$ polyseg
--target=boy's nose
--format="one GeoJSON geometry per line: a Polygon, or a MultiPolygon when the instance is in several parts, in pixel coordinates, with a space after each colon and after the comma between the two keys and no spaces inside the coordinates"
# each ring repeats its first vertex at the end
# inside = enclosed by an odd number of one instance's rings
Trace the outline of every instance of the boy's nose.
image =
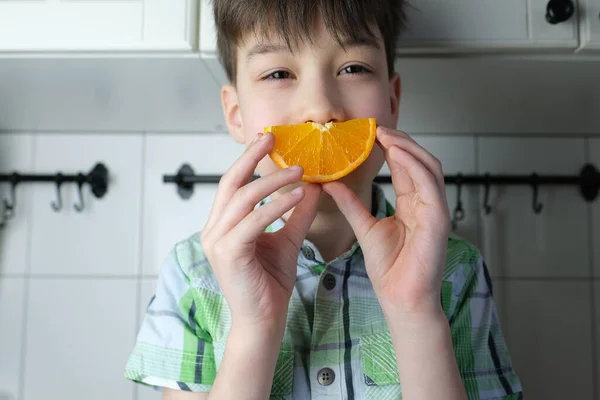
{"type": "Polygon", "coordinates": [[[316,122],[322,124],[329,122],[341,122],[345,120],[344,114],[340,110],[329,107],[322,106],[324,107],[306,114],[303,122],[316,122]]]}
{"type": "Polygon", "coordinates": [[[345,114],[338,95],[337,97],[334,93],[323,93],[323,89],[321,87],[321,93],[315,92],[313,91],[312,95],[305,96],[303,101],[304,105],[302,114],[302,120],[305,122],[316,122],[322,124],[329,122],[340,122],[346,119],[345,114]]]}

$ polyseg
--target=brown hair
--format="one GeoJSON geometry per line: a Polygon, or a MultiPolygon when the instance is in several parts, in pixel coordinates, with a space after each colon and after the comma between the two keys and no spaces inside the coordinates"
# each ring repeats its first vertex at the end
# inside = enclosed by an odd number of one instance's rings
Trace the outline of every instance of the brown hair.
{"type": "Polygon", "coordinates": [[[225,70],[230,82],[235,84],[236,76],[236,50],[246,34],[253,33],[263,38],[275,31],[290,49],[301,40],[306,39],[312,42],[311,31],[315,20],[321,16],[329,33],[343,46],[342,40],[361,41],[374,39],[375,35],[371,30],[372,26],[378,26],[383,39],[386,52],[388,69],[390,77],[393,73],[397,39],[405,24],[404,0],[213,0],[214,17],[217,34],[217,46],[220,61],[225,70]]]}

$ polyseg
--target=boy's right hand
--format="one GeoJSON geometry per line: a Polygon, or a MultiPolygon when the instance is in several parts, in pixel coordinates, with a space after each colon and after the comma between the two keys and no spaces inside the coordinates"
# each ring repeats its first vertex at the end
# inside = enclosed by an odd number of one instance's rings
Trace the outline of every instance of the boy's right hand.
{"type": "Polygon", "coordinates": [[[220,182],[208,221],[201,234],[201,242],[206,256],[212,267],[232,314],[232,323],[251,329],[284,326],[290,297],[295,283],[298,253],[310,226],[314,220],[321,191],[320,185],[311,184],[283,194],[254,210],[256,204],[282,187],[299,181],[303,174],[302,167],[282,169],[253,181],[252,176],[258,164],[269,152],[275,143],[272,133],[265,133],[256,138],[223,176],[220,182]],[[293,213],[283,228],[273,233],[264,232],[267,227],[295,206],[293,213]]]}

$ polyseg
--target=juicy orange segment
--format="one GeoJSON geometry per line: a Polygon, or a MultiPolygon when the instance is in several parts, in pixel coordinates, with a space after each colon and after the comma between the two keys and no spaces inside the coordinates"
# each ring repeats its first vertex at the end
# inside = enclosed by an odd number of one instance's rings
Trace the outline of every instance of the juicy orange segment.
{"type": "Polygon", "coordinates": [[[285,168],[298,164],[304,168],[304,174],[301,180],[305,182],[322,183],[339,179],[351,173],[367,159],[373,147],[376,136],[376,120],[372,118],[361,118],[340,122],[329,122],[324,125],[313,122],[291,125],[268,126],[264,128],[264,132],[271,132],[275,137],[275,144],[273,149],[269,154],[275,164],[281,168],[285,168]]]}

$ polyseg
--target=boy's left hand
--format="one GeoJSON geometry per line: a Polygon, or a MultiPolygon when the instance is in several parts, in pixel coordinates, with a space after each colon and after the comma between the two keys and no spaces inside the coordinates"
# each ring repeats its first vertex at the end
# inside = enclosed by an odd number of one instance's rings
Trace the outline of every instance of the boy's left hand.
{"type": "Polygon", "coordinates": [[[440,161],[419,145],[405,133],[378,126],[376,143],[382,147],[391,172],[393,186],[396,194],[395,215],[378,221],[352,191],[340,181],[323,184],[323,189],[330,194],[350,224],[363,251],[367,271],[382,307],[406,314],[438,314],[441,310],[440,296],[442,275],[446,260],[447,241],[450,228],[450,217],[445,192],[444,178],[440,161]]]}

